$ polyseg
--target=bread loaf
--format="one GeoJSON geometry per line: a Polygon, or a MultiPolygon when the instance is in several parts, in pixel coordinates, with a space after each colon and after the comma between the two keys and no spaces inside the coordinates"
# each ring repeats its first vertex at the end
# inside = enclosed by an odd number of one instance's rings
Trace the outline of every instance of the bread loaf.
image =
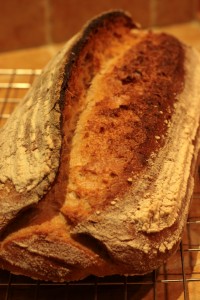
{"type": "Polygon", "coordinates": [[[200,145],[199,123],[200,117],[200,55],[196,50],[185,45],[170,35],[139,29],[128,14],[121,11],[112,11],[97,17],[91,21],[74,37],[65,46],[49,63],[0,132],[0,230],[1,234],[0,255],[0,267],[16,274],[22,274],[37,279],[60,282],[81,279],[91,274],[101,276],[116,274],[143,274],[149,272],[163,264],[176,250],[179,244],[187,217],[193,189],[195,164],[200,145]]]}

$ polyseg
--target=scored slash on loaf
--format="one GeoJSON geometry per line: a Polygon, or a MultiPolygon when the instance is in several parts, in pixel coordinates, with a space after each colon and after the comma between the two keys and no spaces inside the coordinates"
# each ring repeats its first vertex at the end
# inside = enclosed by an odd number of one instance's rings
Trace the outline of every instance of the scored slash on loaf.
{"type": "Polygon", "coordinates": [[[176,251],[182,236],[187,217],[194,184],[195,166],[200,145],[199,123],[200,119],[200,56],[197,51],[169,35],[140,29],[131,19],[130,15],[122,11],[112,11],[101,15],[88,22],[82,30],[68,42],[58,54],[51,60],[0,132],[0,230],[1,234],[0,255],[0,267],[16,274],[26,275],[36,279],[58,281],[79,280],[91,274],[101,276],[116,274],[142,274],[150,272],[161,265],[176,251]]]}

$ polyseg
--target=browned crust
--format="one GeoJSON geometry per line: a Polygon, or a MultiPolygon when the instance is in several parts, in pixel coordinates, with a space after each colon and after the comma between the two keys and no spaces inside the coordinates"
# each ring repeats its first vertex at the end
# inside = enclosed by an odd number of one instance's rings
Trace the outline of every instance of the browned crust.
{"type": "MultiPolygon", "coordinates": [[[[100,83],[102,91],[100,97],[98,86],[92,86],[91,89],[97,89],[97,96],[93,95],[96,103],[88,118],[84,131],[84,135],[80,142],[82,146],[80,149],[83,160],[87,155],[87,164],[74,168],[74,181],[77,187],[75,191],[77,197],[88,201],[91,209],[88,214],[99,209],[104,209],[106,205],[110,205],[110,201],[116,197],[120,197],[128,191],[132,183],[148,166],[148,161],[152,153],[158,152],[160,148],[164,146],[165,137],[171,117],[173,113],[176,96],[180,94],[184,85],[184,49],[178,40],[165,34],[157,34],[147,33],[139,43],[127,50],[114,67],[105,75],[100,83]],[[98,188],[90,188],[95,178],[98,183],[98,188]],[[102,177],[102,182],[98,181],[102,177]]],[[[67,205],[61,210],[71,221],[75,222],[87,217],[87,213],[81,209],[81,199],[78,206],[72,210],[67,205]]],[[[80,74],[81,70],[77,67],[74,71],[73,76],[74,80],[69,80],[69,90],[78,90],[80,83],[80,74]]],[[[85,50],[80,54],[81,58],[89,54],[85,50]]],[[[66,101],[71,98],[67,92],[66,101]]],[[[125,41],[130,39],[130,32],[125,41]]],[[[112,46],[110,46],[110,53],[112,53],[112,46]]],[[[98,74],[98,67],[94,71],[98,74]]]]}

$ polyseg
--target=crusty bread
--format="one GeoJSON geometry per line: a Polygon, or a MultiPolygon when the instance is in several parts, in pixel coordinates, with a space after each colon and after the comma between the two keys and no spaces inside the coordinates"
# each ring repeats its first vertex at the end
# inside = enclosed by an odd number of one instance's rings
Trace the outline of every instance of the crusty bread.
{"type": "Polygon", "coordinates": [[[1,231],[0,266],[17,274],[21,274],[44,280],[61,281],[77,280],[92,274],[99,276],[115,274],[143,274],[151,271],[164,263],[177,248],[180,241],[187,216],[194,183],[194,171],[200,143],[199,125],[200,113],[200,56],[197,51],[183,44],[172,36],[141,30],[132,21],[129,15],[121,11],[112,11],[97,17],[87,24],[80,33],[73,37],[48,65],[0,132],[0,227],[1,231]]]}

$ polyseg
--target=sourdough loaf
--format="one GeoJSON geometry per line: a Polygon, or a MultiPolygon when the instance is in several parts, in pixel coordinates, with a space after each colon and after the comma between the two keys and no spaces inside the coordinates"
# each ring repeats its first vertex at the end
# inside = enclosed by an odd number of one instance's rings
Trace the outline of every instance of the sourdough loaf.
{"type": "Polygon", "coordinates": [[[38,279],[56,281],[60,282],[80,279],[92,274],[99,276],[115,274],[143,274],[151,271],[165,262],[176,250],[179,244],[187,217],[194,184],[194,171],[200,143],[199,127],[200,111],[200,57],[197,51],[185,45],[170,35],[142,30],[133,22],[128,14],[121,11],[112,11],[97,17],[91,21],[74,37],[65,46],[50,62],[0,132],[0,230],[1,234],[0,255],[0,267],[17,274],[22,274],[38,279]]]}

